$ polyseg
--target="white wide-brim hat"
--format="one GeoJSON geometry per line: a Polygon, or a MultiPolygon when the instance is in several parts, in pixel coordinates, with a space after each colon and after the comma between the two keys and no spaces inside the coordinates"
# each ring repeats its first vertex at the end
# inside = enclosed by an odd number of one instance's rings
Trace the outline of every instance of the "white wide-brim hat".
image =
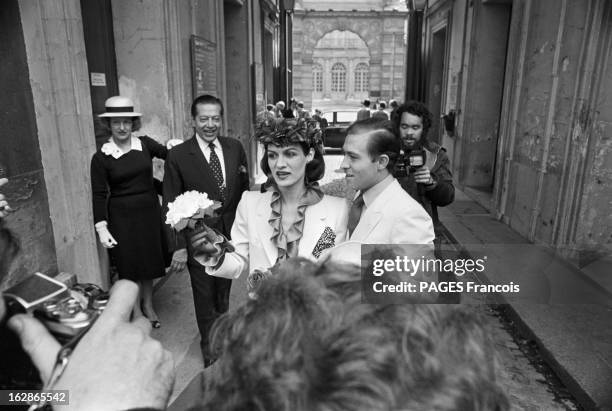
{"type": "Polygon", "coordinates": [[[105,108],[106,112],[97,117],[140,117],[142,114],[134,111],[134,107],[133,103],[131,99],[123,96],[115,96],[108,98],[105,102],[105,108]]]}

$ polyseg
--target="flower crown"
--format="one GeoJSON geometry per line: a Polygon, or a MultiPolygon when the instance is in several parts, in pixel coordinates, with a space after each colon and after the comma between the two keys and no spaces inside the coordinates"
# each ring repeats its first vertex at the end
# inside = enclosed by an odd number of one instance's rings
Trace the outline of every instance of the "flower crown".
{"type": "Polygon", "coordinates": [[[314,120],[303,118],[292,119],[274,118],[266,118],[259,122],[255,128],[255,138],[261,143],[265,145],[270,144],[281,146],[285,146],[290,144],[305,143],[310,147],[321,148],[323,144],[321,130],[318,126],[318,122],[314,120]]]}

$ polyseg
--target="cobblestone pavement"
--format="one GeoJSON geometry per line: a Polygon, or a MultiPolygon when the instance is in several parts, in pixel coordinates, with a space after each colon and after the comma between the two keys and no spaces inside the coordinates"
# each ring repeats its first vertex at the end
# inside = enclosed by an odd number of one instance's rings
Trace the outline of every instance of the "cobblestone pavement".
{"type": "Polygon", "coordinates": [[[506,320],[504,315],[498,307],[487,305],[475,306],[475,310],[480,310],[490,321],[491,332],[499,355],[502,372],[502,384],[510,400],[513,410],[527,410],[531,411],[542,410],[575,410],[579,409],[571,397],[539,357],[537,351],[532,343],[517,336],[510,323],[506,320]]]}
{"type": "MultiPolygon", "coordinates": [[[[505,311],[505,306],[501,305],[485,304],[482,297],[472,294],[468,295],[464,294],[461,299],[462,303],[473,304],[474,310],[484,315],[489,321],[489,326],[499,357],[501,373],[501,383],[510,401],[512,411],[519,411],[580,410],[574,399],[543,360],[535,343],[522,337],[505,311]]],[[[441,237],[442,249],[454,246],[450,239],[442,233],[441,237]]],[[[480,279],[466,274],[465,280],[480,283],[480,279]]]]}

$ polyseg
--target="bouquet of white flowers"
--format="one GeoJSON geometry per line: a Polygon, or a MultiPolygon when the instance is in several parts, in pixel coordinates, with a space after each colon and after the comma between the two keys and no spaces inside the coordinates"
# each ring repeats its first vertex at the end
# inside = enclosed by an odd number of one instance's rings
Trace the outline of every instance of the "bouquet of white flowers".
{"type": "Polygon", "coordinates": [[[168,211],[166,215],[166,224],[170,224],[172,228],[178,232],[186,228],[194,229],[199,221],[203,220],[206,216],[213,216],[215,210],[221,206],[220,202],[209,199],[207,193],[203,193],[195,191],[188,191],[178,196],[173,202],[168,204],[168,211]]]}

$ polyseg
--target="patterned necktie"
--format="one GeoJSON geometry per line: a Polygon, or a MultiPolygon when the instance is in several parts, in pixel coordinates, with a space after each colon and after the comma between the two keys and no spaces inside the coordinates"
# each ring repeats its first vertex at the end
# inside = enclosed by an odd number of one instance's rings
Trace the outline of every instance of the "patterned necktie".
{"type": "Polygon", "coordinates": [[[354,200],[350,209],[348,219],[348,225],[349,235],[353,235],[352,234],[358,224],[363,210],[364,202],[362,193],[360,193],[354,200]]]}
{"type": "Polygon", "coordinates": [[[221,199],[224,200],[225,198],[225,187],[221,165],[220,161],[215,151],[215,146],[214,142],[209,142],[210,154],[210,159],[209,164],[213,172],[214,177],[219,189],[221,195],[221,199]]]}

